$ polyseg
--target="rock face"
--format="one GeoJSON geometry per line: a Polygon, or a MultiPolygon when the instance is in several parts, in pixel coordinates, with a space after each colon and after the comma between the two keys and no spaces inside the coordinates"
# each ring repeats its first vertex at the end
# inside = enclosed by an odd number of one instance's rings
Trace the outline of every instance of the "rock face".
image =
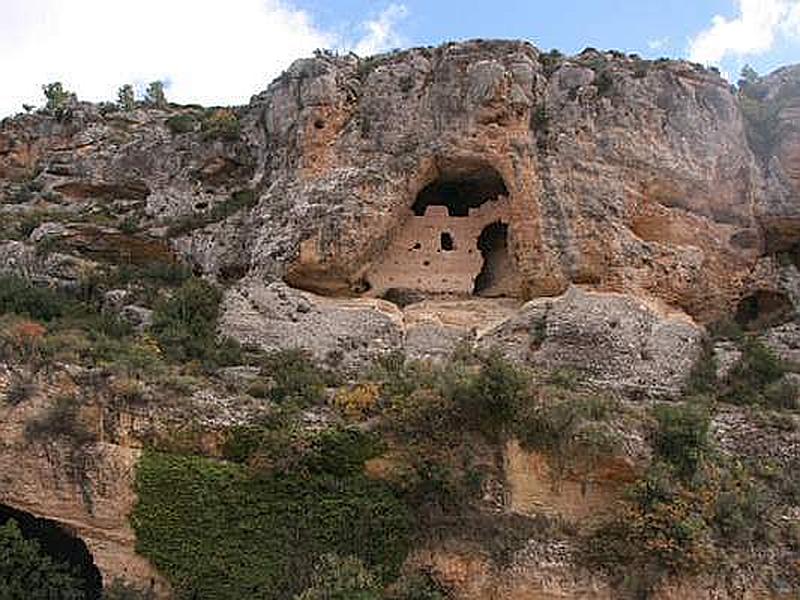
{"type": "MultiPolygon", "coordinates": [[[[469,41],[366,58],[322,54],[296,62],[245,107],[223,110],[173,106],[126,111],[81,102],[63,119],[39,112],[0,122],[0,274],[17,273],[43,284],[78,288],[99,271],[166,274],[180,262],[225,287],[220,332],[265,349],[304,347],[319,361],[351,374],[385,353],[401,350],[410,358],[441,361],[463,346],[499,352],[535,367],[578,371],[585,383],[636,398],[678,396],[701,350],[703,326],[729,316],[748,328],[768,328],[767,343],[790,361],[800,358],[797,321],[800,295],[800,67],[782,68],[739,95],[719,76],[696,65],[587,50],[574,58],[542,53],[524,41],[469,41]]],[[[132,471],[150,418],[131,418],[124,436],[91,444],[84,480],[64,478],[64,447],[29,447],[22,434],[26,421],[42,406],[11,407],[1,404],[0,502],[61,522],[86,540],[105,575],[163,583],[136,553],[127,514],[134,502],[132,471]]],[[[491,573],[492,564],[461,547],[418,557],[469,598],[614,598],[609,582],[587,579],[570,560],[571,549],[554,540],[523,547],[509,572],[491,573]]],[[[630,474],[623,464],[571,476],[562,495],[546,490],[548,468],[537,455],[505,448],[515,512],[562,503],[562,513],[582,518],[615,498],[630,474]],[[606,482],[583,493],[586,476],[606,482]]],[[[103,304],[144,331],[153,313],[124,290],[108,290],[103,304]]],[[[209,396],[209,435],[244,411],[236,398],[223,407],[209,396]]],[[[732,350],[717,346],[720,369],[730,368],[732,350]]],[[[682,598],[692,593],[678,587],[657,597],[682,598]]]]}
{"type": "Polygon", "coordinates": [[[480,338],[480,345],[487,349],[494,347],[518,361],[555,368],[567,368],[579,373],[582,379],[600,388],[657,395],[678,396],[699,355],[703,332],[682,313],[670,314],[625,295],[589,293],[573,287],[566,295],[557,298],[534,300],[525,305],[518,314],[480,338]]]}
{"type": "Polygon", "coordinates": [[[752,93],[755,98],[751,100],[752,110],[757,114],[757,121],[750,131],[750,139],[766,171],[767,193],[758,198],[758,211],[765,230],[769,233],[772,247],[779,249],[791,247],[796,243],[799,224],[796,208],[797,199],[800,194],[800,66],[781,68],[758,83],[752,93]]]}
{"type": "Polygon", "coordinates": [[[413,304],[402,311],[389,302],[370,299],[332,299],[292,289],[281,283],[264,284],[253,280],[231,289],[226,296],[221,324],[223,333],[268,350],[299,348],[309,351],[318,361],[354,373],[385,353],[403,350],[410,358],[448,358],[460,345],[499,352],[516,361],[550,369],[572,369],[583,381],[597,387],[635,395],[678,396],[700,353],[703,331],[685,314],[651,306],[635,298],[620,294],[587,292],[575,286],[562,296],[531,301],[520,308],[513,303],[448,301],[413,304]]]}
{"type": "Polygon", "coordinates": [[[172,134],[168,126],[169,111],[104,112],[82,104],[68,124],[32,115],[5,122],[0,133],[0,174],[7,195],[19,196],[28,180],[72,211],[101,200],[136,218],[156,236],[168,219],[205,216],[237,189],[252,188],[260,200],[251,211],[185,231],[172,246],[209,275],[228,278],[250,272],[322,294],[379,296],[390,287],[394,265],[416,272],[416,277],[401,276],[398,287],[413,286],[425,291],[471,293],[483,265],[509,276],[501,291],[525,299],[562,293],[570,283],[658,298],[704,322],[720,317],[746,293],[747,276],[766,243],[781,233],[780,247],[792,246],[795,233],[776,231],[797,218],[797,69],[784,69],[765,79],[768,99],[781,107],[767,156],[753,155],[737,100],[720,76],[682,62],[649,62],[615,53],[587,51],[573,58],[554,58],[523,42],[477,41],[383,55],[363,60],[322,54],[296,63],[236,115],[240,124],[238,139],[209,141],[199,124],[172,134]],[[439,212],[446,206],[452,223],[431,221],[424,246],[411,261],[405,245],[417,219],[439,212]],[[493,222],[505,229],[480,248],[480,237],[493,222]],[[509,203],[495,217],[483,219],[499,195],[509,203]],[[453,271],[459,283],[442,283],[441,269],[453,271]]]}
{"type": "Polygon", "coordinates": [[[307,216],[295,223],[287,280],[295,285],[332,293],[357,293],[405,235],[413,210],[431,190],[439,194],[438,204],[480,202],[482,196],[498,188],[509,196],[508,248],[523,297],[559,294],[570,282],[590,284],[598,288],[656,296],[702,320],[715,317],[740,294],[741,281],[759,252],[761,236],[751,205],[763,177],[746,141],[743,122],[734,98],[722,78],[682,63],[648,66],[637,60],[590,52],[554,66],[527,43],[474,42],[376,57],[368,61],[327,57],[298,62],[250,105],[262,112],[271,149],[269,164],[277,175],[260,208],[266,223],[254,250],[252,267],[272,270],[273,240],[287,237],[265,234],[274,222],[307,211],[307,216]]]}
{"type": "MultiPolygon", "coordinates": [[[[718,75],[684,62],[656,61],[588,50],[571,59],[546,55],[524,42],[474,41],[362,58],[324,54],[296,62],[247,106],[235,111],[238,127],[235,138],[209,138],[205,117],[185,108],[191,126],[175,129],[173,113],[156,109],[121,112],[80,104],[68,123],[33,115],[5,121],[0,134],[0,178],[8,198],[42,197],[39,206],[78,213],[100,203],[112,208],[120,223],[130,218],[155,241],[169,233],[172,249],[207,275],[229,281],[249,274],[327,295],[380,297],[395,288],[430,293],[505,295],[525,299],[562,294],[570,284],[658,299],[704,323],[730,313],[751,290],[751,274],[764,248],[792,248],[796,236],[791,225],[798,218],[797,68],[782,69],[763,81],[765,101],[778,108],[769,144],[752,151],[738,99],[718,75]],[[257,202],[233,214],[214,212],[237,190],[250,189],[257,202]],[[194,226],[164,228],[180,219],[195,219],[194,226]]],[[[103,256],[114,233],[84,227],[62,232],[60,238],[86,258],[103,256]]],[[[135,259],[160,251],[156,245],[133,244],[121,233],[114,243],[135,259]]]]}
{"type": "Polygon", "coordinates": [[[227,295],[221,326],[225,332],[244,342],[259,346],[269,351],[288,348],[309,350],[318,362],[351,370],[366,366],[383,353],[402,348],[402,330],[399,311],[393,304],[379,300],[355,301],[336,301],[291,289],[283,283],[274,283],[266,286],[258,282],[247,286],[241,286],[227,295]]]}
{"type": "Polygon", "coordinates": [[[26,424],[46,411],[52,399],[45,388],[30,401],[18,406],[8,404],[5,399],[10,383],[8,373],[0,372],[0,471],[0,503],[45,518],[50,519],[85,542],[107,584],[116,579],[135,582],[164,595],[169,587],[147,560],[135,553],[135,534],[127,518],[135,503],[134,483],[135,468],[140,452],[137,448],[102,441],[80,448],[67,441],[54,439],[42,443],[25,438],[26,424]]]}

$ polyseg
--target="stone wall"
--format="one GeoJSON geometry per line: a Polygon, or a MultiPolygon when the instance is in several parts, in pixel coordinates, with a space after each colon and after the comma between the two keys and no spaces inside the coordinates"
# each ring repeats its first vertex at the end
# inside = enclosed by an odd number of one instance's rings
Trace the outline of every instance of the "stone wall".
{"type": "Polygon", "coordinates": [[[505,197],[470,210],[467,217],[449,216],[446,206],[429,206],[424,216],[410,215],[383,255],[367,272],[365,277],[371,287],[371,292],[379,296],[390,288],[413,289],[428,293],[456,294],[467,295],[473,293],[476,279],[485,261],[478,246],[478,239],[484,229],[492,223],[499,222],[508,224],[510,219],[510,203],[505,197]],[[442,234],[448,234],[453,243],[451,251],[442,245],[442,234]]]}

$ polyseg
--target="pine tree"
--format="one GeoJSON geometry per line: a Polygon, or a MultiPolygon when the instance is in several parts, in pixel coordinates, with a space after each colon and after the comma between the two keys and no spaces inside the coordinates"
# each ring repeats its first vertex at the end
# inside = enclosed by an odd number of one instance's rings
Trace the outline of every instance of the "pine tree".
{"type": "Polygon", "coordinates": [[[133,86],[129,84],[125,84],[118,89],[118,104],[121,109],[125,111],[132,111],[135,107],[135,98],[133,86]]]}

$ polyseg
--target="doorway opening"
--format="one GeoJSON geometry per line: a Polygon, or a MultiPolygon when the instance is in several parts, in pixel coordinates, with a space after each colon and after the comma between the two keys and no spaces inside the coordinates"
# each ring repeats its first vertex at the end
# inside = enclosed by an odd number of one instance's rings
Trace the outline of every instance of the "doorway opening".
{"type": "Polygon", "coordinates": [[[508,292],[509,280],[512,273],[512,268],[508,248],[508,224],[498,221],[485,226],[478,239],[477,246],[483,259],[483,266],[474,281],[473,294],[477,296],[494,297],[505,296],[508,292]]]}

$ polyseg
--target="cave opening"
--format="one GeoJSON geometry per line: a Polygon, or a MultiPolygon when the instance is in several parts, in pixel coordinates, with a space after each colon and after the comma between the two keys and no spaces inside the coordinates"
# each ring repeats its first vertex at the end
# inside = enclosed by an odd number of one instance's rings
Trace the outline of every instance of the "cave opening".
{"type": "Polygon", "coordinates": [[[739,301],[736,311],[735,318],[736,323],[746,330],[760,330],[783,324],[792,320],[795,316],[795,311],[792,302],[785,294],[773,291],[759,290],[739,301]]]}
{"type": "Polygon", "coordinates": [[[77,575],[85,581],[86,600],[100,600],[102,596],[102,577],[85,542],[55,521],[37,517],[27,512],[15,509],[9,506],[0,504],[0,526],[4,525],[12,518],[18,525],[23,537],[37,540],[43,553],[60,563],[66,563],[74,569],[77,575]]]}
{"type": "Polygon", "coordinates": [[[508,248],[508,224],[497,221],[486,226],[478,237],[477,246],[483,258],[483,266],[474,281],[473,294],[477,296],[496,297],[507,295],[504,284],[510,273],[511,265],[508,248]]]}
{"type": "Polygon", "coordinates": [[[419,193],[412,207],[415,216],[424,216],[429,206],[445,206],[449,217],[468,217],[470,209],[476,208],[489,201],[495,200],[499,197],[508,197],[508,191],[501,175],[493,168],[486,164],[468,164],[444,172],[434,181],[423,188],[419,193]]]}

